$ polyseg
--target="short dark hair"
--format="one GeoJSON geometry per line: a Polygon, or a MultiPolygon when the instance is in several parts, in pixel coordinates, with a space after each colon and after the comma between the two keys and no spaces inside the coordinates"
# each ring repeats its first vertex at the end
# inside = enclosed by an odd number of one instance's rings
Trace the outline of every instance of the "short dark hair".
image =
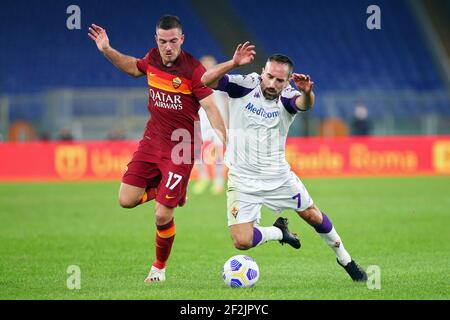
{"type": "Polygon", "coordinates": [[[180,29],[181,32],[182,30],[182,26],[181,21],[178,16],[170,15],[165,15],[160,18],[160,19],[156,25],[156,29],[161,29],[168,30],[176,28],[180,29]]]}
{"type": "Polygon", "coordinates": [[[286,64],[289,66],[289,75],[291,75],[293,71],[294,65],[293,61],[287,56],[286,55],[278,54],[273,54],[268,58],[267,62],[271,61],[269,62],[275,61],[279,63],[286,64]]]}

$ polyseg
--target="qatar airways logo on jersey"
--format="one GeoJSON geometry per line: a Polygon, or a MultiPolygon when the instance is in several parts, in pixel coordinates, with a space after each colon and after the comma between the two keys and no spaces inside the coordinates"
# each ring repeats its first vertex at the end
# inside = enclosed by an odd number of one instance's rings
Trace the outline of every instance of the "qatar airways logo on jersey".
{"type": "Polygon", "coordinates": [[[183,108],[182,104],[181,97],[180,95],[171,95],[163,92],[152,90],[154,89],[149,89],[149,93],[151,98],[152,99],[155,106],[160,108],[178,110],[182,110],[183,108]]]}

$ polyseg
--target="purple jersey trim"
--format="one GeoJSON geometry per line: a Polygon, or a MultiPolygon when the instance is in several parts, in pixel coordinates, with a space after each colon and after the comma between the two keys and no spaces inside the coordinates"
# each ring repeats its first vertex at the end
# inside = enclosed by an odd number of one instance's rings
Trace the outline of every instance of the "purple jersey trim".
{"type": "Polygon", "coordinates": [[[291,98],[289,98],[281,97],[281,101],[286,110],[291,114],[295,114],[299,111],[295,103],[296,99],[300,96],[295,96],[291,98]]]}
{"type": "Polygon", "coordinates": [[[237,84],[229,82],[229,77],[228,75],[224,75],[219,81],[216,89],[218,90],[227,92],[231,99],[232,98],[240,98],[245,96],[253,90],[253,87],[252,89],[243,87],[237,84]]]}

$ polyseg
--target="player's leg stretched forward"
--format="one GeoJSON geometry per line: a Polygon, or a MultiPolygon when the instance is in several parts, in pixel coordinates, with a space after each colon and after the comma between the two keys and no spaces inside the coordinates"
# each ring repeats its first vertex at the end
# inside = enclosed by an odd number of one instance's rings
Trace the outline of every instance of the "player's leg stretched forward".
{"type": "Polygon", "coordinates": [[[326,214],[322,213],[317,206],[313,204],[313,205],[303,211],[298,211],[297,214],[309,224],[314,227],[316,231],[327,245],[335,252],[337,258],[337,262],[343,267],[354,281],[367,281],[367,274],[351,257],[344,247],[343,242],[326,214]]]}

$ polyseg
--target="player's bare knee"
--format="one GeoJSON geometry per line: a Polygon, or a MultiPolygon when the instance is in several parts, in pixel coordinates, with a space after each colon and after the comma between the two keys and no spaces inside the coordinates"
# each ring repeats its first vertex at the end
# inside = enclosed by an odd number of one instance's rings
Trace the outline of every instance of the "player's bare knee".
{"type": "Polygon", "coordinates": [[[155,221],[157,225],[164,225],[168,223],[172,220],[174,208],[171,208],[158,203],[156,206],[155,211],[155,221]]]}
{"type": "Polygon", "coordinates": [[[233,238],[233,243],[236,249],[241,250],[246,250],[251,248],[252,246],[252,239],[241,237],[236,237],[238,238],[233,238]]]}
{"type": "Polygon", "coordinates": [[[249,243],[239,242],[235,241],[234,244],[235,248],[239,250],[247,250],[251,248],[251,245],[247,244],[249,243]]]}
{"type": "Polygon", "coordinates": [[[314,205],[305,210],[298,213],[302,219],[303,219],[307,222],[312,225],[317,225],[321,224],[322,220],[322,215],[319,209],[314,205]]]}
{"type": "Polygon", "coordinates": [[[166,215],[158,214],[158,212],[156,212],[155,215],[155,223],[158,225],[164,225],[168,223],[172,219],[169,219],[166,215]]]}
{"type": "Polygon", "coordinates": [[[133,199],[129,197],[121,195],[119,195],[119,205],[123,208],[133,208],[137,206],[138,202],[138,201],[135,200],[137,199],[133,199]]]}

